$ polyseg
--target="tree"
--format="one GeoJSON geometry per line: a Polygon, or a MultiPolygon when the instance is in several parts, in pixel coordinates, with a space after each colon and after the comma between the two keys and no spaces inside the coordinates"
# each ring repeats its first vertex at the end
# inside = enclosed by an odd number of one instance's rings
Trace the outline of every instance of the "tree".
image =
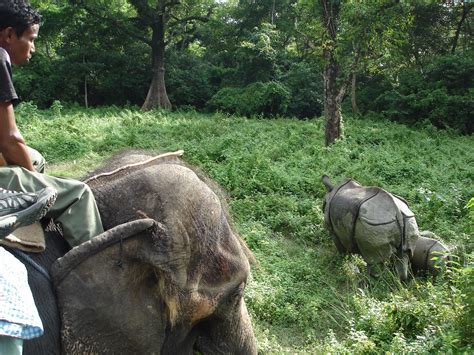
{"type": "Polygon", "coordinates": [[[387,54],[387,49],[391,49],[405,43],[407,36],[403,33],[409,18],[404,18],[404,6],[397,0],[379,0],[371,2],[330,0],[300,0],[298,4],[297,19],[300,47],[304,51],[308,50],[314,56],[320,56],[323,60],[325,135],[325,144],[329,145],[342,136],[343,124],[341,110],[341,105],[346,95],[347,89],[351,85],[351,95],[353,111],[357,111],[356,93],[357,73],[362,66],[380,69],[390,67],[392,51],[387,54]]]}
{"type": "Polygon", "coordinates": [[[138,40],[148,45],[151,49],[151,81],[147,96],[142,106],[143,111],[158,108],[171,109],[171,104],[166,90],[165,77],[165,51],[166,47],[180,29],[184,29],[187,25],[196,21],[207,21],[213,9],[213,1],[209,0],[157,0],[153,1],[139,0],[119,0],[111,1],[106,5],[101,1],[71,0],[74,4],[86,10],[91,16],[99,18],[130,39],[138,40]]]}

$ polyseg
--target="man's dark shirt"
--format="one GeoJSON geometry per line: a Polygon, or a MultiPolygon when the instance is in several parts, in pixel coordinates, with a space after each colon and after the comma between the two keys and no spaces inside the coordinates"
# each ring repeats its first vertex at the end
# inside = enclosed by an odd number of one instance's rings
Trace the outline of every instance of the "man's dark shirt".
{"type": "Polygon", "coordinates": [[[7,52],[2,48],[0,48],[0,102],[16,101],[18,98],[12,80],[12,72],[11,65],[9,61],[9,57],[7,52]]]}

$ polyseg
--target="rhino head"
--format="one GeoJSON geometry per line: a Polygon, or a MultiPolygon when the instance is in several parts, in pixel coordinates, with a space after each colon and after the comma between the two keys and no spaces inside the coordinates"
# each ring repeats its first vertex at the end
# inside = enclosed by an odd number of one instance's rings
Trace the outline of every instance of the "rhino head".
{"type": "Polygon", "coordinates": [[[438,274],[443,266],[445,266],[450,261],[451,257],[449,248],[439,241],[439,237],[434,233],[430,231],[421,231],[411,261],[411,265],[414,272],[426,272],[434,276],[438,274]]]}

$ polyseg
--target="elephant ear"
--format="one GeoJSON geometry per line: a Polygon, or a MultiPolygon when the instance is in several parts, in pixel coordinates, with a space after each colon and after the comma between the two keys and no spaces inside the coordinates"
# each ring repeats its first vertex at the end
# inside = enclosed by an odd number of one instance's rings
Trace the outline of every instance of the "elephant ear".
{"type": "Polygon", "coordinates": [[[165,227],[152,219],[142,219],[123,224],[111,229],[70,251],[53,265],[52,274],[58,298],[58,305],[62,320],[62,335],[64,352],[70,353],[152,353],[163,347],[163,338],[156,334],[164,334],[169,322],[169,307],[173,308],[173,289],[166,289],[174,266],[170,250],[171,244],[165,227]]]}
{"type": "Polygon", "coordinates": [[[83,261],[92,255],[96,254],[101,250],[137,234],[157,227],[157,222],[152,219],[140,219],[120,225],[107,231],[92,239],[74,248],[56,261],[52,267],[52,274],[55,285],[59,284],[67,275],[83,261]]]}

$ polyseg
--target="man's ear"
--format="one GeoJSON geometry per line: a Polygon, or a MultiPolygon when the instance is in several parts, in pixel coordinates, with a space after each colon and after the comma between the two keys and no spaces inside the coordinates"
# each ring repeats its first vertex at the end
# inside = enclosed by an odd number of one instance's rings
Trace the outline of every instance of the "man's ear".
{"type": "Polygon", "coordinates": [[[14,35],[16,36],[16,33],[14,28],[12,27],[8,27],[0,31],[0,38],[6,42],[7,44],[11,43],[12,40],[14,35]]]}

